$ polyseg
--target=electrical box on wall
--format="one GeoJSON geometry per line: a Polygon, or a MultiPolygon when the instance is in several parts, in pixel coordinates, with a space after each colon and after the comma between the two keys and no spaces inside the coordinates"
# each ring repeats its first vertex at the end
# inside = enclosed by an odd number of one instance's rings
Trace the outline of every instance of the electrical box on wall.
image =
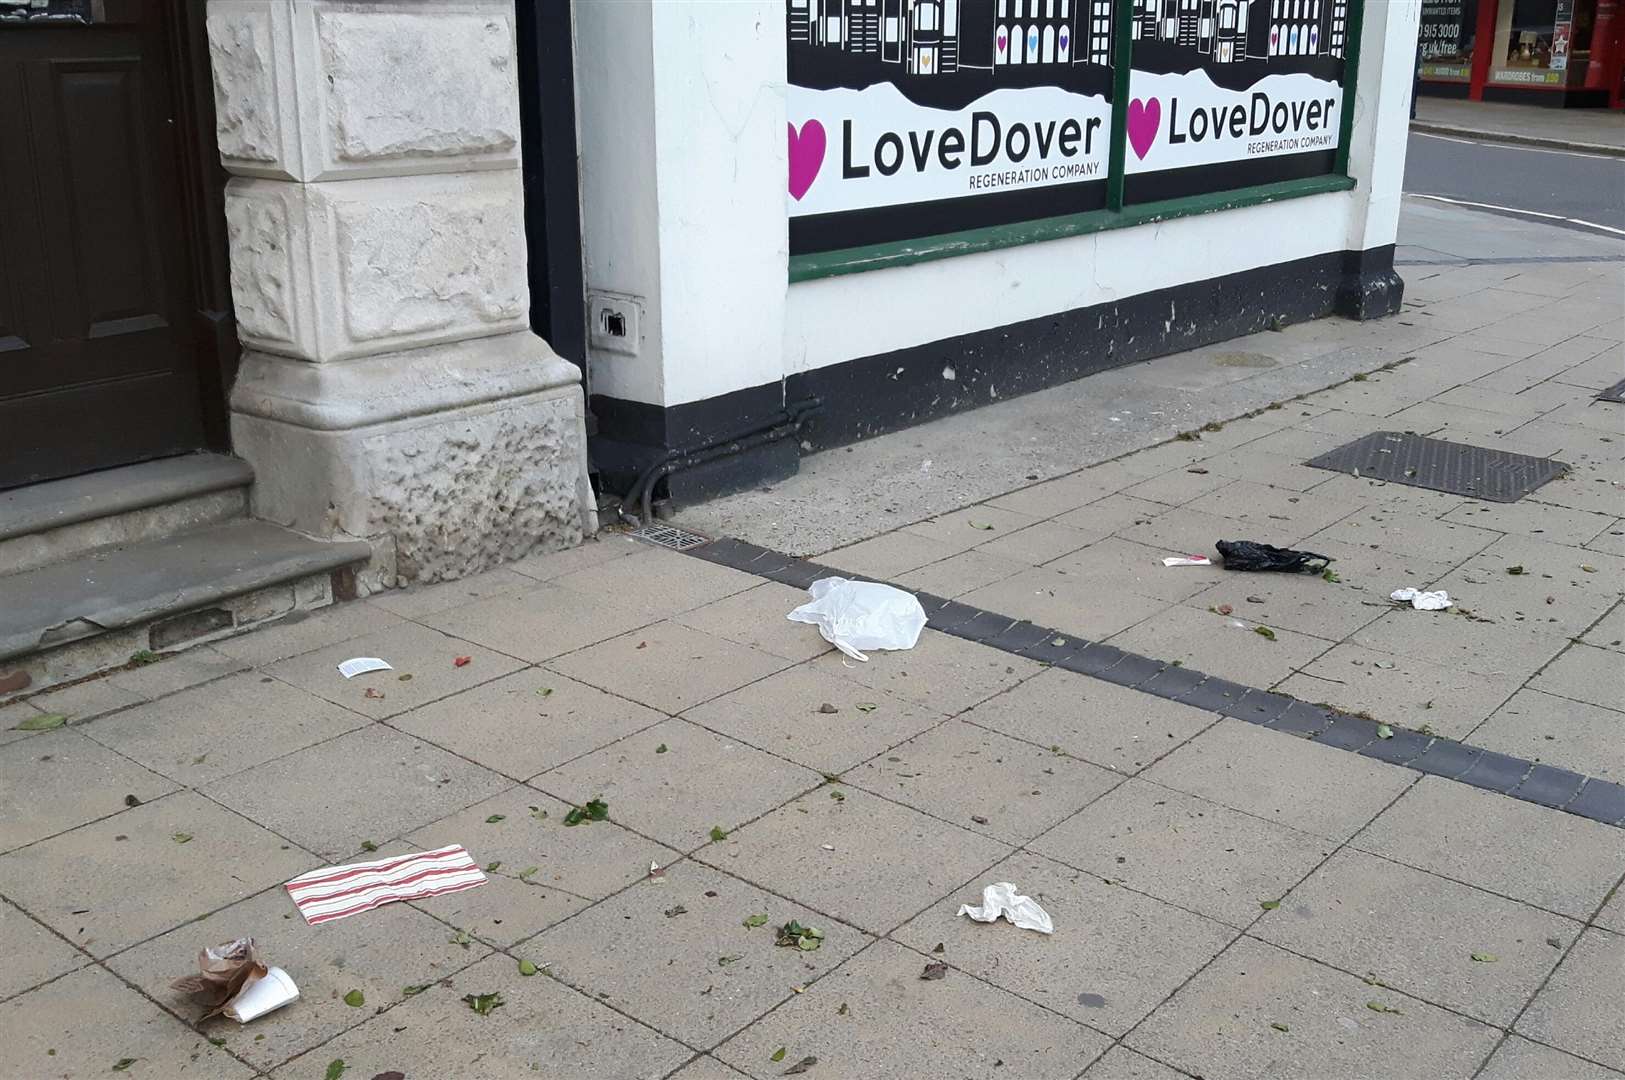
{"type": "Polygon", "coordinates": [[[607,292],[590,292],[588,296],[589,308],[589,343],[593,348],[630,356],[637,356],[640,350],[642,301],[639,297],[607,292]]]}

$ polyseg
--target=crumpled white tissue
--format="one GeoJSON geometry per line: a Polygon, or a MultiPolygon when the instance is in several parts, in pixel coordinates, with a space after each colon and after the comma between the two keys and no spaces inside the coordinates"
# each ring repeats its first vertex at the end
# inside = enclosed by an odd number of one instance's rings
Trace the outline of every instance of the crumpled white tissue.
{"type": "Polygon", "coordinates": [[[1431,591],[1424,591],[1409,587],[1394,590],[1390,595],[1391,600],[1402,602],[1410,602],[1413,608],[1419,610],[1444,610],[1453,606],[1453,602],[1445,590],[1431,591]]]}
{"type": "Polygon", "coordinates": [[[1044,909],[1030,897],[1017,893],[1015,885],[1006,881],[984,886],[982,907],[962,905],[957,913],[980,922],[994,922],[1002,915],[1017,927],[1033,930],[1046,934],[1053,934],[1053,925],[1050,917],[1044,909]]]}

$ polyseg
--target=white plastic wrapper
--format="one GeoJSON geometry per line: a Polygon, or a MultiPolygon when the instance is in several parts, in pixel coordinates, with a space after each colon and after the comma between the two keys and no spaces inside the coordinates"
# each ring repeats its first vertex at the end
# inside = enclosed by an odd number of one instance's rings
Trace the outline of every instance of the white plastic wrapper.
{"type": "Polygon", "coordinates": [[[808,590],[813,600],[787,614],[788,620],[816,625],[824,638],[853,659],[867,662],[863,649],[905,650],[914,647],[928,619],[916,596],[887,585],[830,577],[815,581],[808,590]]]}
{"type": "Polygon", "coordinates": [[[1030,897],[1017,893],[1015,885],[1006,881],[984,886],[982,907],[962,905],[957,913],[979,922],[995,922],[1001,915],[1018,927],[1048,934],[1053,933],[1053,925],[1050,917],[1044,909],[1030,897]]]}
{"type": "Polygon", "coordinates": [[[1416,610],[1444,610],[1453,606],[1453,602],[1445,590],[1431,591],[1424,591],[1409,587],[1394,590],[1390,595],[1391,599],[1398,602],[1409,602],[1416,610]]]}

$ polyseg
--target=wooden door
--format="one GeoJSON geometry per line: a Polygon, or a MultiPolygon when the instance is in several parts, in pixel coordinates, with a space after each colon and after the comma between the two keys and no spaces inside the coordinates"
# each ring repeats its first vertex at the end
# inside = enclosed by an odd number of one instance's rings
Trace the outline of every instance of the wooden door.
{"type": "Polygon", "coordinates": [[[187,220],[185,190],[196,185],[180,169],[187,134],[177,122],[175,29],[161,0],[55,0],[42,12],[0,8],[0,249],[0,489],[197,449],[206,443],[200,356],[212,343],[198,341],[195,224],[187,220]]]}

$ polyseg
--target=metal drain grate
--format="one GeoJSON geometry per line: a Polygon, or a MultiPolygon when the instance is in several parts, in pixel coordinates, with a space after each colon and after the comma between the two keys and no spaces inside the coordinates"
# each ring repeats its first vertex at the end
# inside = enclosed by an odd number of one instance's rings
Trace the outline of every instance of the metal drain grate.
{"type": "Polygon", "coordinates": [[[676,551],[686,551],[709,542],[708,537],[670,526],[658,524],[648,524],[640,527],[629,534],[635,540],[676,551]]]}
{"type": "Polygon", "coordinates": [[[1625,380],[1623,380],[1600,392],[1594,399],[1604,401],[1625,404],[1625,380]]]}
{"type": "Polygon", "coordinates": [[[1560,461],[1440,440],[1411,433],[1376,432],[1307,461],[1309,466],[1491,501],[1514,502],[1567,471],[1569,467],[1560,461]]]}

